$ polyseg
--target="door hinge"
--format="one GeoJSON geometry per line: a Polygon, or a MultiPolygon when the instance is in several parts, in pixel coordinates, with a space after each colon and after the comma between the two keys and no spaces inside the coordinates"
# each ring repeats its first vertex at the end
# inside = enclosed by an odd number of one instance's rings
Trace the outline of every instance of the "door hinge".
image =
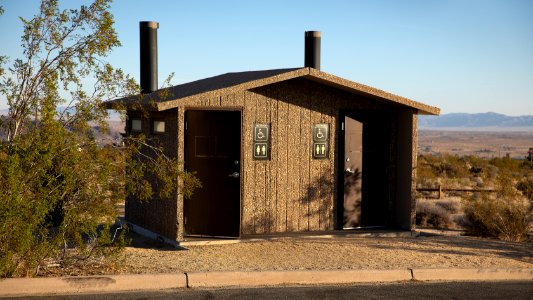
{"type": "Polygon", "coordinates": [[[344,131],[345,129],[345,123],[343,122],[341,122],[341,131],[344,131]]]}

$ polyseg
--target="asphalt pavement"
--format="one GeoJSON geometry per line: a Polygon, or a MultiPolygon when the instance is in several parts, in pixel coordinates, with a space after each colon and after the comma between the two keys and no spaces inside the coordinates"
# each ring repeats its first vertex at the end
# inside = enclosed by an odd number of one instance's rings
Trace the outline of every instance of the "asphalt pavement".
{"type": "Polygon", "coordinates": [[[492,281],[472,282],[468,281],[462,282],[423,282],[411,281],[409,282],[381,283],[351,284],[347,285],[303,286],[261,287],[252,288],[182,289],[160,290],[72,295],[64,295],[25,297],[25,299],[53,299],[76,300],[94,299],[101,300],[132,299],[237,299],[364,299],[533,299],[533,281],[492,281]]]}

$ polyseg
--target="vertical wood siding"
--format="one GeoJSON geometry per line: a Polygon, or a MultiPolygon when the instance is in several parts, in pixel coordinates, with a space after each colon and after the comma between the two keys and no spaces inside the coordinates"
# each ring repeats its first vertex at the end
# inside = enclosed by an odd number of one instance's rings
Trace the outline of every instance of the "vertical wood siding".
{"type": "MultiPolygon", "coordinates": [[[[135,224],[172,239],[179,239],[177,220],[182,219],[182,213],[177,209],[178,199],[177,193],[166,199],[155,198],[149,201],[138,202],[132,197],[126,198],[126,219],[135,224]]],[[[167,111],[151,113],[149,118],[144,117],[141,113],[129,112],[129,119],[134,118],[141,118],[142,122],[142,131],[148,138],[147,142],[157,146],[163,146],[166,155],[170,157],[176,157],[178,153],[178,140],[174,137],[179,136],[178,131],[178,123],[176,117],[176,113],[177,109],[172,109],[167,111]],[[165,121],[165,133],[151,135],[153,119],[165,121]]]]}
{"type": "MultiPolygon", "coordinates": [[[[335,225],[334,212],[336,205],[337,189],[337,151],[338,133],[337,123],[340,109],[354,109],[391,110],[391,106],[379,101],[352,94],[301,78],[227,95],[190,99],[182,102],[178,108],[166,113],[165,118],[173,119],[172,131],[177,137],[175,146],[170,145],[180,160],[184,160],[184,114],[187,109],[238,109],[242,111],[241,197],[241,234],[246,235],[279,232],[333,230],[335,225]],[[252,128],[255,123],[271,124],[271,145],[270,160],[262,161],[252,159],[252,128]],[[329,159],[312,159],[312,126],[319,123],[330,124],[329,159]]],[[[183,239],[183,200],[178,193],[177,201],[172,202],[178,213],[173,213],[179,224],[173,223],[171,230],[161,230],[161,232],[173,232],[178,240],[183,239]]],[[[147,213],[147,209],[143,208],[140,212],[147,213]]]]}

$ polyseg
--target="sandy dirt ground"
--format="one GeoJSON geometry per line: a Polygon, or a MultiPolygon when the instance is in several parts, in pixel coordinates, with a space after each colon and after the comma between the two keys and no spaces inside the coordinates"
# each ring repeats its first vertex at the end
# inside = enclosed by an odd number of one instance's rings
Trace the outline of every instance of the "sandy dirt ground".
{"type": "Polygon", "coordinates": [[[297,238],[248,242],[219,245],[189,246],[187,250],[174,250],[168,247],[153,244],[126,248],[118,273],[155,273],[241,270],[245,271],[270,270],[314,270],[436,268],[533,268],[533,242],[517,243],[453,235],[427,236],[399,238],[381,237],[338,237],[326,239],[322,238],[297,238]]]}

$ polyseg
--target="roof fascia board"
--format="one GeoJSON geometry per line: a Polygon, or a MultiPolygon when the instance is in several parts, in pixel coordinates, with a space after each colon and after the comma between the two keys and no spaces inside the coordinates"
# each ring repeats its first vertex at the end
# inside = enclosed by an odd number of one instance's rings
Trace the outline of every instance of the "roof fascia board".
{"type": "Polygon", "coordinates": [[[157,102],[156,105],[156,110],[159,111],[170,109],[178,106],[180,102],[187,100],[194,100],[200,98],[207,98],[216,97],[251,89],[288,80],[299,77],[302,77],[309,74],[309,68],[302,68],[295,70],[264,78],[258,79],[228,87],[205,92],[181,98],[167,101],[157,102]]]}

